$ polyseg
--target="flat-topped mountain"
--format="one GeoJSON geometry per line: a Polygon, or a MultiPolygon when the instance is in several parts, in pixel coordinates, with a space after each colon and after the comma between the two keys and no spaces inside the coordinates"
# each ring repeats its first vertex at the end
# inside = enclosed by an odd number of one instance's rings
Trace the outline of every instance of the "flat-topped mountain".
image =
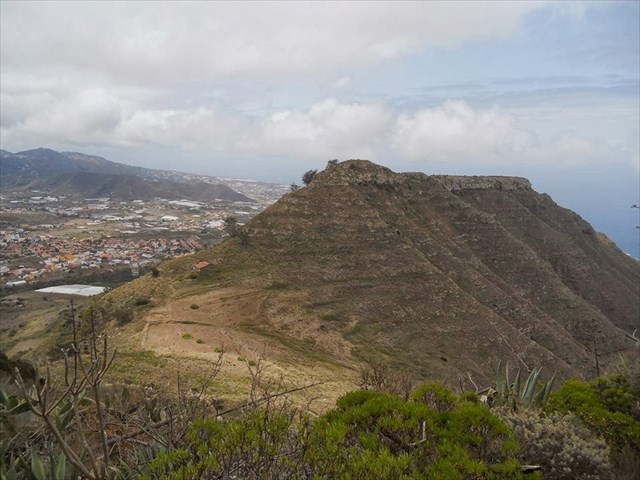
{"type": "Polygon", "coordinates": [[[48,149],[41,148],[13,154],[4,150],[0,151],[0,184],[5,188],[37,189],[60,195],[78,195],[87,197],[110,196],[123,200],[160,198],[202,201],[220,200],[250,202],[250,198],[221,183],[207,183],[200,181],[177,181],[165,178],[170,172],[142,168],[110,161],[100,157],[74,152],[58,152],[48,149]]]}
{"type": "MultiPolygon", "coordinates": [[[[500,359],[525,368],[542,367],[548,372],[557,371],[561,377],[593,375],[596,358],[603,369],[619,359],[621,352],[638,359],[638,348],[627,336],[640,326],[640,265],[573,212],[556,205],[548,195],[535,192],[527,179],[511,177],[430,176],[420,173],[397,173],[362,159],[327,165],[307,186],[290,193],[247,223],[248,245],[234,237],[212,249],[161,264],[158,277],[145,276],[112,292],[108,298],[121,302],[136,296],[149,296],[158,306],[147,313],[146,346],[161,351],[172,336],[170,325],[197,324],[200,337],[221,340],[224,331],[231,349],[250,342],[261,344],[276,358],[288,358],[300,363],[315,357],[353,368],[362,362],[384,362],[411,371],[423,378],[438,378],[455,384],[467,374],[487,382],[500,359]],[[184,308],[188,304],[199,304],[197,311],[184,308]]],[[[175,347],[187,354],[200,347],[184,342],[176,332],[175,347]]]]}

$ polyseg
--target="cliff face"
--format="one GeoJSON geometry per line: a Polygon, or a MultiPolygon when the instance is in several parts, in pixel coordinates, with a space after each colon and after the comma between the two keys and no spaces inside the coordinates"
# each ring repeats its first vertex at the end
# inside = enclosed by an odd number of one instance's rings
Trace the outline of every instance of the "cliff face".
{"type": "MultiPolygon", "coordinates": [[[[382,361],[415,371],[418,376],[452,381],[467,372],[488,380],[499,359],[528,368],[540,366],[563,375],[592,375],[594,367],[594,345],[605,368],[617,359],[620,352],[637,355],[637,348],[625,335],[640,325],[640,265],[594,232],[591,226],[574,213],[555,204],[548,196],[536,193],[527,179],[508,177],[429,176],[418,173],[399,174],[366,161],[346,161],[320,172],[309,186],[292,192],[246,225],[251,241],[244,247],[232,240],[211,251],[198,253],[192,261],[209,260],[218,273],[199,283],[197,293],[230,285],[266,287],[280,285],[263,299],[259,314],[245,320],[256,331],[309,342],[310,348],[326,352],[347,362],[382,361]]],[[[181,296],[187,295],[190,265],[184,259],[161,266],[164,276],[180,280],[181,296]]]]}

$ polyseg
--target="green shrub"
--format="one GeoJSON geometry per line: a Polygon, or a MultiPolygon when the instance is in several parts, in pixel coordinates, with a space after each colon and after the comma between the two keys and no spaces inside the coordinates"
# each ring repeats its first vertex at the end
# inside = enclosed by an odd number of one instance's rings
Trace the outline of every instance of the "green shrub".
{"type": "Polygon", "coordinates": [[[431,408],[439,412],[443,412],[452,410],[456,403],[456,396],[439,382],[429,382],[421,385],[412,393],[411,397],[414,401],[423,403],[427,405],[431,408]]]}
{"type": "Polygon", "coordinates": [[[116,320],[118,324],[123,325],[131,322],[134,318],[134,312],[132,308],[126,307],[120,307],[122,308],[117,308],[113,311],[113,315],[116,320]]]}
{"type": "Polygon", "coordinates": [[[517,444],[509,427],[485,406],[457,400],[454,394],[441,385],[432,383],[424,385],[412,394],[413,401],[404,401],[397,396],[371,391],[352,392],[339,399],[336,410],[329,412],[314,425],[314,446],[310,451],[321,478],[430,478],[446,479],[469,478],[522,478],[516,456],[517,444]],[[386,472],[377,477],[375,472],[386,472]]]}
{"type": "Polygon", "coordinates": [[[635,395],[626,379],[621,374],[606,378],[599,378],[589,383],[575,380],[569,380],[556,392],[550,398],[546,410],[567,413],[573,413],[581,419],[588,428],[604,438],[613,449],[618,449],[628,445],[632,446],[640,451],[640,399],[635,395]]]}
{"type": "Polygon", "coordinates": [[[623,375],[615,375],[601,378],[588,383],[570,379],[556,392],[550,398],[544,410],[550,412],[571,413],[577,416],[589,430],[606,441],[611,450],[612,463],[618,478],[636,478],[640,471],[640,397],[623,375]]]}
{"type": "Polygon", "coordinates": [[[150,299],[146,297],[136,297],[134,301],[134,305],[137,306],[144,306],[150,304],[150,299]]]}
{"type": "Polygon", "coordinates": [[[197,304],[191,304],[189,308],[195,310],[200,308],[201,307],[197,304]]]}
{"type": "Polygon", "coordinates": [[[182,335],[182,339],[188,340],[193,338],[193,336],[189,333],[185,333],[183,334],[182,335]]]}
{"type": "Polygon", "coordinates": [[[285,414],[271,414],[265,411],[251,413],[241,418],[222,423],[214,419],[197,420],[192,425],[187,437],[189,446],[161,453],[150,463],[151,478],[157,479],[174,480],[209,478],[307,478],[303,463],[294,461],[300,459],[300,447],[305,437],[305,424],[300,424],[295,431],[291,431],[291,419],[285,414]]]}
{"type": "Polygon", "coordinates": [[[295,420],[290,415],[274,412],[267,409],[223,422],[211,418],[193,422],[184,447],[161,453],[151,462],[151,478],[166,479],[227,478],[232,471],[235,478],[325,478],[375,480],[460,479],[523,479],[516,456],[517,447],[510,428],[485,406],[460,400],[439,384],[428,384],[414,395],[417,400],[406,401],[395,395],[372,391],[351,392],[339,399],[335,409],[313,421],[303,416],[295,420]],[[436,410],[420,400],[433,392],[448,402],[447,409],[436,410]]]}
{"type": "Polygon", "coordinates": [[[290,284],[286,282],[282,281],[274,281],[266,287],[264,288],[267,290],[285,290],[289,288],[290,288],[290,284]]]}

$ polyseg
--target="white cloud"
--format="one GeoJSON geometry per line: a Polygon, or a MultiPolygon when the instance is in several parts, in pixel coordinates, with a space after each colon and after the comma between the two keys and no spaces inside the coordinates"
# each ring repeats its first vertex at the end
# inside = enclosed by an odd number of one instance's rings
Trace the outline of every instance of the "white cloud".
{"type": "Polygon", "coordinates": [[[250,149],[257,154],[267,154],[291,157],[320,159],[339,158],[366,158],[375,159],[387,130],[391,116],[383,106],[374,104],[341,104],[333,99],[328,99],[310,107],[307,111],[284,111],[273,114],[259,126],[259,133],[250,149]]]}
{"type": "Polygon", "coordinates": [[[75,95],[58,97],[51,93],[28,93],[17,97],[3,93],[2,100],[3,107],[2,140],[6,141],[6,136],[13,141],[28,141],[34,137],[56,142],[63,138],[73,142],[87,142],[95,144],[111,143],[111,136],[115,128],[120,124],[122,115],[122,104],[118,98],[101,88],[89,88],[79,92],[75,95]]]}
{"type": "MultiPolygon", "coordinates": [[[[120,98],[103,89],[93,88],[58,96],[27,93],[16,103],[11,96],[3,106],[2,140],[10,144],[31,148],[33,137],[55,144],[125,147],[176,147],[199,155],[218,154],[236,154],[304,161],[334,158],[364,158],[386,162],[388,155],[426,165],[440,162],[474,165],[526,163],[573,166],[613,157],[612,152],[623,152],[628,158],[638,151],[636,146],[626,143],[619,147],[600,143],[570,130],[543,136],[535,129],[526,129],[518,125],[518,116],[496,108],[475,108],[460,100],[451,100],[433,108],[421,109],[411,113],[396,113],[384,104],[345,103],[329,98],[301,110],[282,110],[261,119],[237,112],[220,109],[214,105],[166,109],[145,108],[125,98],[120,98]]],[[[526,118],[526,111],[520,110],[521,117],[526,118]]]]}
{"type": "Polygon", "coordinates": [[[436,108],[422,109],[412,114],[402,114],[397,117],[392,136],[392,148],[407,159],[424,163],[441,162],[454,162],[470,164],[519,164],[530,163],[569,167],[599,161],[612,156],[614,150],[572,131],[558,133],[541,141],[536,131],[520,127],[514,116],[497,108],[483,109],[474,109],[464,101],[456,100],[446,102],[436,108]]]}
{"type": "Polygon", "coordinates": [[[356,157],[374,158],[389,121],[389,113],[381,105],[341,104],[331,98],[312,106],[306,111],[291,110],[278,112],[261,121],[237,114],[231,115],[211,107],[200,107],[190,110],[141,110],[126,118],[114,133],[114,139],[122,144],[137,145],[150,144],[181,147],[186,150],[203,153],[207,152],[251,154],[259,156],[276,156],[300,160],[356,157]]]}
{"type": "Polygon", "coordinates": [[[263,77],[293,74],[313,75],[334,73],[346,68],[379,63],[427,46],[453,47],[469,40],[499,37],[515,31],[526,14],[540,7],[540,2],[250,2],[123,2],[1,2],[0,51],[5,67],[43,72],[64,69],[75,72],[97,72],[117,83],[152,84],[167,84],[174,81],[212,80],[227,76],[247,75],[263,77]]]}
{"type": "Polygon", "coordinates": [[[114,134],[115,139],[125,145],[142,145],[149,144],[159,146],[178,146],[185,150],[200,152],[233,150],[236,142],[247,132],[247,125],[243,118],[231,116],[219,111],[213,107],[197,107],[190,110],[137,110],[120,124],[114,134]]]}
{"type": "Polygon", "coordinates": [[[433,109],[423,109],[413,114],[403,114],[398,117],[395,127],[392,143],[393,147],[408,159],[438,162],[456,160],[494,161],[510,157],[532,143],[529,134],[516,128],[512,117],[501,112],[497,109],[475,110],[463,101],[449,101],[433,109]]]}

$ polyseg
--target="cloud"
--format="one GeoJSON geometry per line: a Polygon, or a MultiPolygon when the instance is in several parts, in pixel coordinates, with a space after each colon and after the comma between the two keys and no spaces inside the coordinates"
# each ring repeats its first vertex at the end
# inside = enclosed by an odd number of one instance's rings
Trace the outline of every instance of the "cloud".
{"type": "Polygon", "coordinates": [[[496,109],[474,110],[466,102],[459,101],[448,101],[438,107],[420,110],[412,114],[402,114],[397,118],[392,141],[393,148],[399,152],[407,159],[438,162],[456,160],[494,161],[510,157],[531,143],[530,134],[515,127],[513,118],[496,109]]]}
{"type": "Polygon", "coordinates": [[[192,110],[154,110],[138,111],[122,122],[114,133],[115,139],[123,144],[134,145],[152,144],[170,146],[178,145],[187,151],[239,154],[251,154],[259,156],[275,156],[294,159],[326,159],[336,157],[351,157],[374,158],[379,145],[379,140],[385,132],[389,119],[389,113],[381,105],[342,104],[328,98],[304,111],[292,110],[280,111],[261,121],[240,114],[232,115],[212,107],[198,107],[192,110]]]}
{"type": "Polygon", "coordinates": [[[390,114],[382,105],[372,104],[342,104],[333,99],[328,99],[310,107],[307,111],[283,111],[273,114],[259,126],[258,140],[251,147],[255,154],[263,153],[282,156],[321,159],[338,158],[376,158],[390,121],[390,114]]]}
{"type": "MultiPolygon", "coordinates": [[[[517,115],[497,108],[475,108],[461,100],[450,100],[432,108],[425,108],[407,113],[397,113],[385,104],[344,102],[329,98],[302,109],[282,110],[262,118],[223,109],[213,104],[171,109],[144,108],[125,98],[120,98],[103,89],[93,88],[59,97],[28,93],[29,102],[3,102],[3,115],[2,142],[32,148],[32,138],[44,139],[54,144],[124,147],[174,147],[199,155],[240,155],[258,158],[273,157],[295,161],[358,158],[387,161],[389,156],[422,164],[447,163],[478,165],[536,164],[540,165],[571,166],[594,162],[619,154],[636,159],[638,147],[626,141],[619,145],[598,142],[569,129],[549,135],[540,129],[521,127],[519,120],[530,114],[542,115],[535,108],[530,111],[520,110],[517,115]]],[[[580,111],[563,111],[567,119],[580,115],[580,111]]],[[[551,114],[544,109],[542,119],[551,114]]]]}
{"type": "Polygon", "coordinates": [[[178,146],[185,150],[203,153],[209,151],[223,151],[234,150],[236,145],[247,132],[247,122],[241,117],[231,116],[213,107],[200,106],[189,110],[137,110],[123,120],[114,133],[114,138],[123,145],[136,146],[149,144],[157,146],[178,146]]]}
{"type": "Polygon", "coordinates": [[[3,93],[2,98],[3,111],[2,120],[2,141],[27,141],[34,136],[56,142],[63,138],[73,141],[101,144],[111,143],[111,137],[115,128],[120,124],[122,116],[122,102],[103,88],[88,88],[74,95],[59,97],[51,93],[27,93],[18,97],[3,93]]]}
{"type": "Polygon", "coordinates": [[[550,138],[541,138],[538,132],[521,127],[514,116],[497,108],[475,109],[462,100],[451,100],[433,108],[422,109],[412,114],[402,114],[397,117],[391,138],[391,147],[406,159],[426,163],[440,162],[490,165],[511,164],[542,164],[567,167],[599,161],[612,156],[612,149],[570,130],[557,133],[550,138]]]}
{"type": "Polygon", "coordinates": [[[346,68],[380,63],[428,46],[454,47],[470,40],[501,37],[517,30],[525,16],[542,5],[538,2],[432,2],[156,2],[151,6],[145,2],[1,2],[0,54],[5,67],[46,73],[56,69],[74,72],[95,72],[116,83],[166,85],[176,81],[215,80],[230,76],[274,77],[293,74],[314,75],[332,75],[346,68]]]}
{"type": "Polygon", "coordinates": [[[23,119],[3,126],[2,136],[13,143],[25,142],[25,148],[30,148],[30,138],[43,138],[55,143],[131,147],[148,145],[170,147],[176,146],[186,151],[202,154],[210,153],[249,154],[260,157],[271,156],[301,160],[338,158],[377,158],[386,137],[393,115],[381,104],[340,103],[334,99],[327,99],[302,110],[282,110],[260,120],[237,112],[231,113],[212,105],[181,109],[147,109],[136,106],[123,99],[117,99],[104,90],[89,89],[72,96],[42,99],[39,105],[41,110],[37,115],[25,116],[18,111],[10,116],[23,119]]]}

